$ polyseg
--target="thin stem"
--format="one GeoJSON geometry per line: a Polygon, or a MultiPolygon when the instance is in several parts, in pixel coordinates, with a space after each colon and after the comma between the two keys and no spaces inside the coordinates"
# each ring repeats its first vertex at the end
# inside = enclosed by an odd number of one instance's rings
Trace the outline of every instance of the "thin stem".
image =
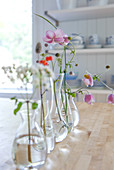
{"type": "Polygon", "coordinates": [[[43,128],[45,136],[46,136],[45,122],[45,115],[43,101],[43,94],[45,93],[42,93],[42,74],[40,77],[40,89],[41,103],[41,117],[40,122],[41,128],[43,126],[43,128]],[[43,125],[42,122],[42,120],[43,121],[43,125]],[[42,119],[43,117],[43,120],[42,119]]]}
{"type": "Polygon", "coordinates": [[[66,89],[66,73],[67,69],[66,62],[66,48],[64,46],[64,56],[65,68],[64,81],[64,86],[65,100],[65,109],[66,121],[68,122],[67,108],[67,102],[66,89]]]}
{"type": "Polygon", "coordinates": [[[26,101],[27,105],[27,109],[28,123],[28,129],[29,135],[29,139],[28,152],[28,161],[31,162],[31,151],[30,138],[30,119],[29,106],[29,101],[26,101]]]}
{"type": "Polygon", "coordinates": [[[42,16],[38,14],[34,13],[37,17],[38,16],[46,21],[50,24],[56,29],[58,28],[49,21],[49,20],[42,16]]]}
{"type": "Polygon", "coordinates": [[[112,91],[113,94],[114,89],[110,87],[101,80],[99,79],[100,82],[110,90],[112,91]]]}
{"type": "Polygon", "coordinates": [[[51,61],[52,67],[53,72],[54,70],[54,66],[53,61],[51,61]]]}
{"type": "Polygon", "coordinates": [[[55,85],[56,81],[54,81],[54,94],[56,106],[59,117],[60,121],[62,120],[61,117],[60,112],[58,106],[57,98],[56,94],[56,90],[55,85]]]}

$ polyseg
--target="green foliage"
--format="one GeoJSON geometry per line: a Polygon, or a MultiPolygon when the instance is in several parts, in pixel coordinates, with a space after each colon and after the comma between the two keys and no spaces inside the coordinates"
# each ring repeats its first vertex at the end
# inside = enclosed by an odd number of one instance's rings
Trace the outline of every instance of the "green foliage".
{"type": "Polygon", "coordinates": [[[18,114],[17,113],[21,108],[23,104],[22,102],[19,102],[16,109],[14,109],[14,115],[18,114]]]}
{"type": "Polygon", "coordinates": [[[76,97],[76,94],[74,93],[72,93],[72,97],[76,97]]]}
{"type": "Polygon", "coordinates": [[[38,105],[35,101],[33,104],[32,102],[32,108],[33,110],[37,109],[38,105]]]}

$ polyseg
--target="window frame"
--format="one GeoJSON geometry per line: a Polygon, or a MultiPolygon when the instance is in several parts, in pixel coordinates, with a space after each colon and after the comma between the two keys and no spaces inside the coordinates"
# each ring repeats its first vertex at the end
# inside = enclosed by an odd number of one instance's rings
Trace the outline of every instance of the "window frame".
{"type": "MultiPolygon", "coordinates": [[[[35,54],[35,50],[34,52],[36,41],[36,33],[37,35],[36,25],[37,23],[35,18],[34,17],[34,13],[35,13],[38,2],[38,0],[32,0],[32,64],[35,64],[35,56],[34,58],[35,54]]],[[[10,98],[16,96],[18,98],[22,98],[20,94],[20,91],[17,89],[10,90],[9,88],[9,90],[0,88],[0,98],[10,98]]],[[[34,87],[29,91],[28,92],[28,97],[32,95],[34,87]]],[[[24,97],[26,95],[26,91],[24,91],[22,93],[24,97]]]]}

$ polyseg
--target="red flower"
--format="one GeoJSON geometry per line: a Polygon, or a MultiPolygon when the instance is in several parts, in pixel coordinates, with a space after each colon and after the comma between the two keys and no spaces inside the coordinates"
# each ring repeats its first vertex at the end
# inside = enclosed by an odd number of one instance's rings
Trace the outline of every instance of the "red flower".
{"type": "Polygon", "coordinates": [[[42,64],[46,66],[47,64],[48,66],[48,64],[46,60],[40,60],[40,64],[42,64]]]}
{"type": "Polygon", "coordinates": [[[47,56],[46,59],[46,61],[52,61],[53,59],[53,57],[51,56],[47,56]]]}

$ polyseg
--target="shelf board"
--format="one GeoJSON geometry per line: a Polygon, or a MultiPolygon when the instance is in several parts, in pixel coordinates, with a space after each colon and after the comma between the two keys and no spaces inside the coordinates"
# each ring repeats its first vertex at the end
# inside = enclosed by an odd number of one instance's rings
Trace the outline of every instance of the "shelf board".
{"type": "MultiPolygon", "coordinates": [[[[96,49],[76,49],[76,54],[92,54],[96,53],[97,54],[110,53],[114,53],[114,48],[98,48],[96,49]]],[[[60,53],[60,55],[63,51],[63,49],[59,50],[52,50],[46,51],[50,54],[60,53]]],[[[70,50],[67,50],[67,54],[71,53],[70,52],[70,50]]]]}
{"type": "Polygon", "coordinates": [[[87,7],[77,8],[71,9],[55,10],[45,11],[45,14],[57,22],[67,21],[76,20],[93,19],[99,18],[103,18],[114,17],[114,4],[108,4],[110,5],[100,6],[95,6],[87,7]]]}

